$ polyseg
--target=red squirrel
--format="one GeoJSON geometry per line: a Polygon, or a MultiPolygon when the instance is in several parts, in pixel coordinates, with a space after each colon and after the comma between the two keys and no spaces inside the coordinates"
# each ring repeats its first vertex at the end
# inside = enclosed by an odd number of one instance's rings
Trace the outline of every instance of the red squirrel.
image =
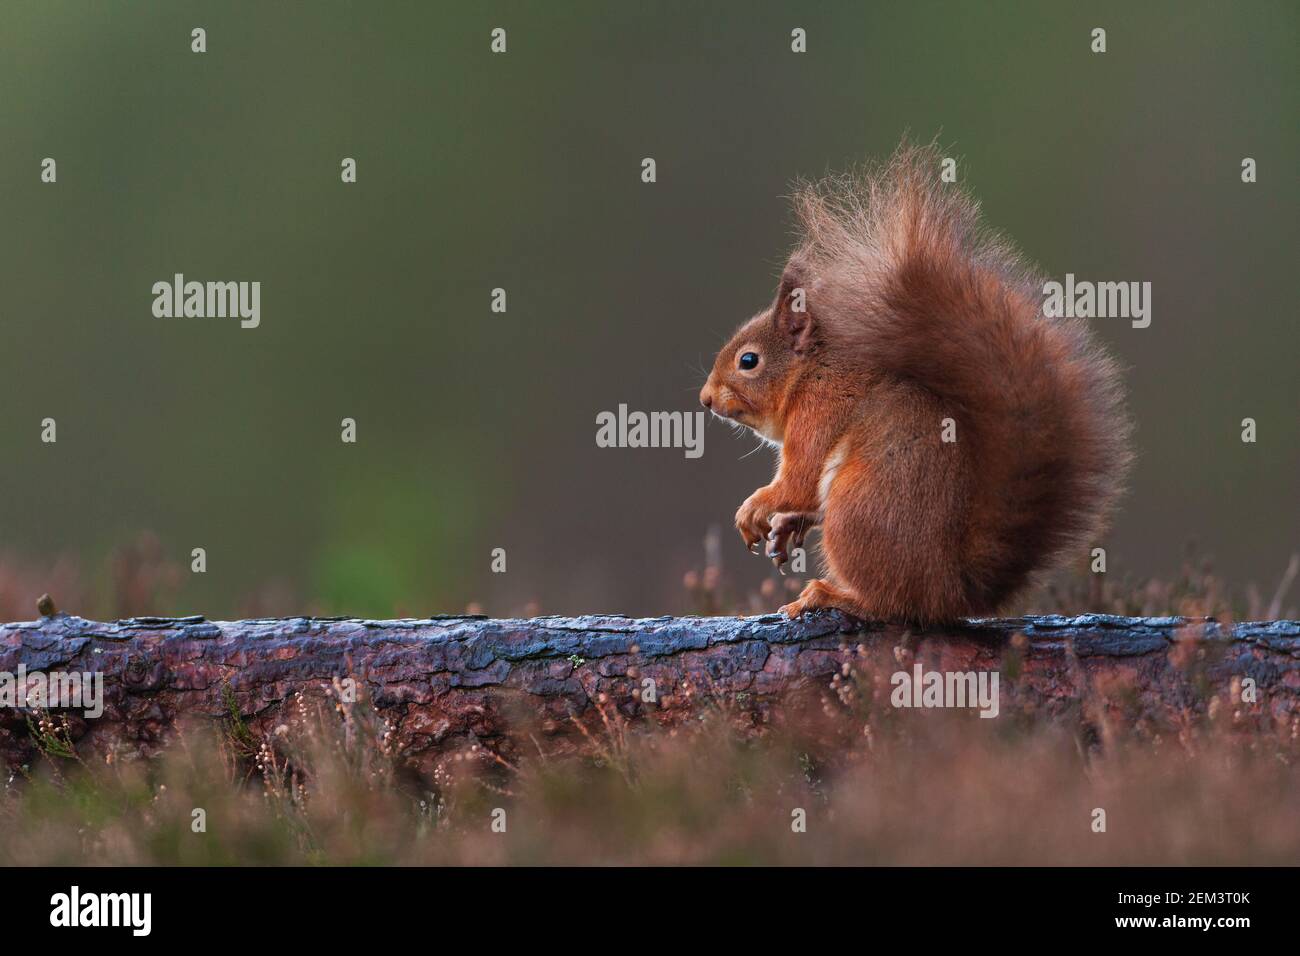
{"type": "Polygon", "coordinates": [[[748,497],[735,515],[736,526],[750,551],[766,539],[768,555],[780,568],[814,526],[820,526],[826,577],[811,581],[782,612],[792,618],[816,608],[835,607],[857,618],[939,623],[994,613],[1044,569],[1095,545],[1124,482],[1130,460],[1129,433],[1117,367],[1093,340],[1084,320],[1043,316],[1042,280],[1008,243],[979,223],[978,205],[954,184],[940,182],[941,157],[935,147],[903,144],[888,163],[797,187],[794,198],[800,238],[784,269],[774,303],[741,326],[717,357],[699,400],[715,414],[750,429],[780,449],[774,480],[748,497]]]}

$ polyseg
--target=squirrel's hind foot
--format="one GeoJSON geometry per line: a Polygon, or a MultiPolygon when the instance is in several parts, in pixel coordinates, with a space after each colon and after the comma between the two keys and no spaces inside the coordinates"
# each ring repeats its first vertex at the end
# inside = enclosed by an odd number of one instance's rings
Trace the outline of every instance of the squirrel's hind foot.
{"type": "Polygon", "coordinates": [[[815,579],[808,582],[796,600],[781,607],[779,611],[793,620],[808,611],[823,608],[831,608],[858,619],[869,618],[853,593],[825,579],[815,579]]]}

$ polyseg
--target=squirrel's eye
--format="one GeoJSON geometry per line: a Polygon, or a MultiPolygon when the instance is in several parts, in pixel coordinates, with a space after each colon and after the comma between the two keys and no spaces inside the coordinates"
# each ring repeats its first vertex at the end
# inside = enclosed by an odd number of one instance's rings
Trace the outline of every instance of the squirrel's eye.
{"type": "Polygon", "coordinates": [[[759,360],[759,356],[753,352],[746,352],[739,357],[738,362],[738,367],[743,370],[751,370],[757,367],[759,360]]]}

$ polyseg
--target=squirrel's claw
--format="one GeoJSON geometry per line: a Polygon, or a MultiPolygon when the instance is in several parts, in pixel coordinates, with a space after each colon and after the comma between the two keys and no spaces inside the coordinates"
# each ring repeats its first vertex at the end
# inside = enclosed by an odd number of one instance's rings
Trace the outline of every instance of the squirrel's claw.
{"type": "Polygon", "coordinates": [[[775,530],[766,535],[769,544],[765,551],[765,556],[773,561],[775,567],[783,573],[783,565],[790,559],[786,545],[789,535],[781,535],[775,530]]]}
{"type": "Polygon", "coordinates": [[[757,554],[761,553],[758,549],[771,527],[768,518],[769,513],[754,495],[741,506],[736,515],[735,524],[747,549],[752,553],[757,554]]]}
{"type": "Polygon", "coordinates": [[[771,529],[766,537],[770,543],[766,555],[773,560],[776,567],[784,574],[783,565],[790,560],[791,549],[802,547],[808,531],[816,522],[809,514],[794,512],[786,512],[773,515],[771,519],[771,529]]]}

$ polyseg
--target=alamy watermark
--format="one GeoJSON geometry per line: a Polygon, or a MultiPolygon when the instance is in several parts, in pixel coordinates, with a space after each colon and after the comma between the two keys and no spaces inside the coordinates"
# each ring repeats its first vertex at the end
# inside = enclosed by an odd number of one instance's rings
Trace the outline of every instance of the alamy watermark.
{"type": "Polygon", "coordinates": [[[685,448],[685,457],[691,459],[699,458],[703,452],[705,412],[657,411],[653,412],[629,411],[627,404],[619,404],[617,412],[601,411],[596,416],[596,445],[601,448],[685,448]]]}
{"type": "Polygon", "coordinates": [[[916,662],[910,675],[907,671],[896,671],[891,677],[892,691],[890,701],[895,708],[979,708],[981,718],[996,718],[999,712],[999,673],[995,671],[966,672],[946,671],[924,671],[921,664],[916,662]]]}
{"type": "Polygon", "coordinates": [[[56,893],[50,898],[51,911],[49,919],[51,926],[58,928],[97,927],[129,927],[135,937],[150,936],[152,894],[147,892],[121,893],[104,893],[82,892],[79,886],[73,885],[68,893],[56,893]]]}
{"type": "Polygon", "coordinates": [[[171,282],[162,279],[152,285],[154,300],[152,309],[154,317],[165,318],[181,317],[212,318],[239,317],[241,328],[257,328],[260,323],[260,281],[185,281],[183,273],[176,273],[171,282]]]}
{"type": "Polygon", "coordinates": [[[1066,273],[1064,284],[1054,281],[1045,282],[1042,289],[1044,296],[1043,315],[1050,318],[1129,318],[1133,328],[1147,328],[1151,322],[1151,282],[1094,282],[1086,280],[1076,281],[1073,273],[1066,273]]]}
{"type": "Polygon", "coordinates": [[[86,718],[94,719],[102,716],[104,708],[104,678],[101,672],[56,671],[47,674],[39,671],[28,672],[24,664],[19,665],[16,673],[0,671],[0,709],[80,709],[86,718]]]}

